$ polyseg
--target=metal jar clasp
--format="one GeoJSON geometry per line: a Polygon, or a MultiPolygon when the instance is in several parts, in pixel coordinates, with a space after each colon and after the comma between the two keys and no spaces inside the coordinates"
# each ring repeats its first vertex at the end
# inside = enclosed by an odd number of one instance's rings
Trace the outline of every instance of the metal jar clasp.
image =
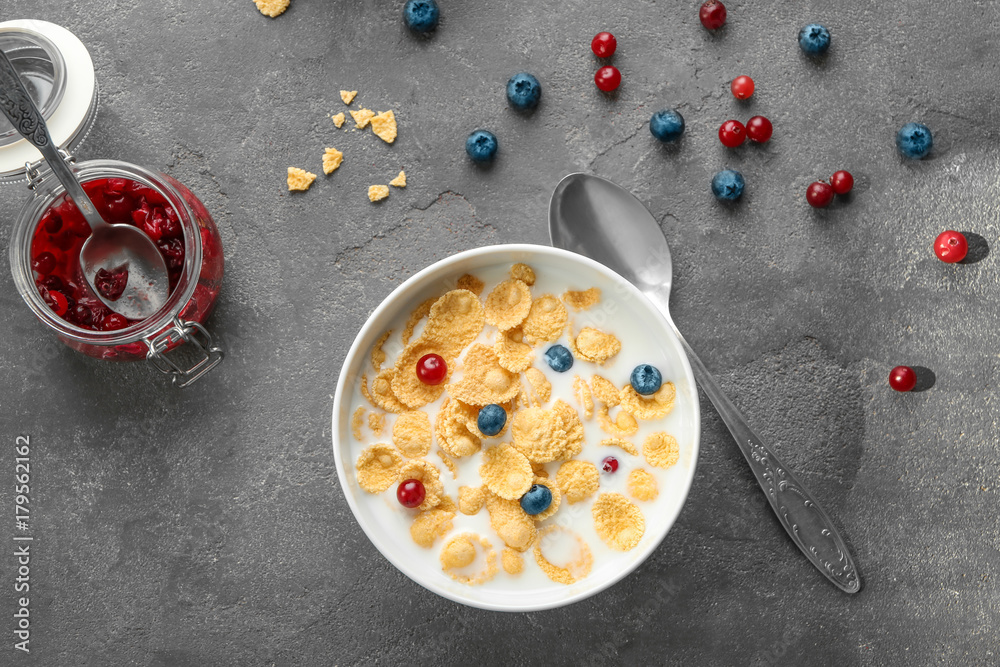
{"type": "Polygon", "coordinates": [[[211,334],[198,322],[182,321],[174,316],[173,325],[151,339],[145,339],[149,351],[146,358],[152,365],[165,374],[171,375],[173,384],[179,387],[185,387],[193,383],[211,370],[222,361],[224,354],[223,350],[215,344],[211,334]],[[166,355],[167,350],[173,350],[185,344],[196,358],[188,368],[181,367],[178,363],[166,355]]]}

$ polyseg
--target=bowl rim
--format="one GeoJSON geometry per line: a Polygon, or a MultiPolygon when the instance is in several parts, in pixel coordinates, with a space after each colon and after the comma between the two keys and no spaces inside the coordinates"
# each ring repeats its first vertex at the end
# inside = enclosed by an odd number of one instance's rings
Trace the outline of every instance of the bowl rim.
{"type": "Polygon", "coordinates": [[[333,401],[331,442],[340,489],[356,521],[369,540],[382,555],[405,576],[429,591],[457,603],[490,611],[515,612],[539,611],[567,606],[600,593],[635,571],[659,546],[673,527],[686,502],[697,470],[701,432],[701,412],[697,386],[689,360],[667,317],[636,287],[610,268],[585,256],[550,246],[520,243],[516,244],[498,244],[461,251],[439,260],[418,271],[392,290],[369,315],[356,336],[341,364],[333,401]],[[614,575],[597,584],[568,596],[555,598],[549,602],[518,605],[499,604],[465,598],[426,579],[422,567],[414,567],[385,545],[360,517],[359,508],[348,491],[347,467],[337,443],[341,425],[339,414],[347,389],[348,374],[344,372],[359,354],[366,354],[376,321],[388,310],[393,309],[411,291],[417,291],[429,281],[455,270],[454,266],[468,260],[499,253],[553,256],[579,263],[589,270],[597,271],[613,281],[621,283],[662,321],[669,346],[674,347],[690,391],[692,413],[691,436],[691,473],[683,478],[682,500],[668,519],[665,530],[614,575]]]}

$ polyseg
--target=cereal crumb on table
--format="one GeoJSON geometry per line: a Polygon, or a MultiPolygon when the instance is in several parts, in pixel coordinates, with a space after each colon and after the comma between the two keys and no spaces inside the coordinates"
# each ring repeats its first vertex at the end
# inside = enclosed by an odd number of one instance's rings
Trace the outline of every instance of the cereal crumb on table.
{"type": "Polygon", "coordinates": [[[317,175],[296,167],[288,167],[287,172],[287,185],[289,191],[303,191],[308,190],[312,183],[316,179],[317,175]]]}
{"type": "Polygon", "coordinates": [[[327,147],[322,158],[323,170],[326,175],[330,174],[334,171],[339,168],[343,160],[343,153],[335,148],[327,147]]]}
{"type": "Polygon", "coordinates": [[[630,494],[639,501],[650,501],[655,499],[658,495],[658,486],[655,477],[645,470],[640,468],[636,468],[630,473],[627,482],[627,487],[630,494]]]}
{"type": "Polygon", "coordinates": [[[598,536],[611,548],[620,551],[627,551],[635,547],[639,542],[644,533],[645,523],[643,515],[640,509],[620,493],[602,493],[594,503],[592,507],[592,515],[598,536]]]}
{"type": "Polygon", "coordinates": [[[340,90],[340,96],[342,100],[345,105],[349,105],[354,99],[358,93],[355,89],[354,91],[340,90]]]}
{"type": "Polygon", "coordinates": [[[371,185],[368,189],[368,197],[371,202],[376,202],[384,199],[389,196],[389,189],[387,185],[371,185]]]}
{"type": "Polygon", "coordinates": [[[391,110],[380,113],[370,120],[373,132],[377,136],[387,143],[393,143],[397,136],[397,127],[394,112],[391,110]]]}
{"type": "Polygon", "coordinates": [[[389,185],[399,188],[405,188],[407,184],[405,171],[401,170],[396,178],[395,178],[389,182],[389,185]]]}
{"type": "Polygon", "coordinates": [[[339,112],[331,117],[334,124],[337,128],[341,128],[344,124],[346,120],[346,116],[343,112],[339,112]]]}
{"type": "Polygon", "coordinates": [[[256,6],[261,13],[272,18],[276,17],[283,13],[288,7],[290,3],[290,0],[254,0],[256,6]]]}
{"type": "Polygon", "coordinates": [[[368,126],[372,118],[374,118],[376,114],[368,108],[363,108],[356,111],[351,109],[349,112],[355,121],[355,127],[358,129],[362,129],[368,126]]]}

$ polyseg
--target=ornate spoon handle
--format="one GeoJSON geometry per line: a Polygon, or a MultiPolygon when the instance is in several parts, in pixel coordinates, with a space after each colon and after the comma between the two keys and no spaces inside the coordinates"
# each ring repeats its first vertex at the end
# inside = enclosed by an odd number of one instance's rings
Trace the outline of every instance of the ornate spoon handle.
{"type": "Polygon", "coordinates": [[[861,588],[860,578],[853,561],[833,523],[810,493],[752,430],[741,413],[733,404],[668,317],[671,326],[685,349],[700,385],[714,405],[739,446],[778,519],[793,541],[810,561],[832,582],[847,593],[857,593],[861,588]]]}

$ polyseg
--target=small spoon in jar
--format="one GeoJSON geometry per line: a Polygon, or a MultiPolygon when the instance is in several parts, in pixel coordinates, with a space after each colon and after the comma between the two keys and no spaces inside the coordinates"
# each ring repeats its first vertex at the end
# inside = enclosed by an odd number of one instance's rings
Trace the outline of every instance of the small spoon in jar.
{"type": "Polygon", "coordinates": [[[40,151],[48,165],[90,226],[92,232],[82,246],[79,259],[84,278],[95,295],[111,310],[131,320],[143,320],[155,313],[168,300],[169,282],[165,260],[152,239],[136,227],[126,224],[110,224],[103,220],[52,139],[44,119],[7,56],[0,49],[0,109],[19,133],[40,151]]]}

